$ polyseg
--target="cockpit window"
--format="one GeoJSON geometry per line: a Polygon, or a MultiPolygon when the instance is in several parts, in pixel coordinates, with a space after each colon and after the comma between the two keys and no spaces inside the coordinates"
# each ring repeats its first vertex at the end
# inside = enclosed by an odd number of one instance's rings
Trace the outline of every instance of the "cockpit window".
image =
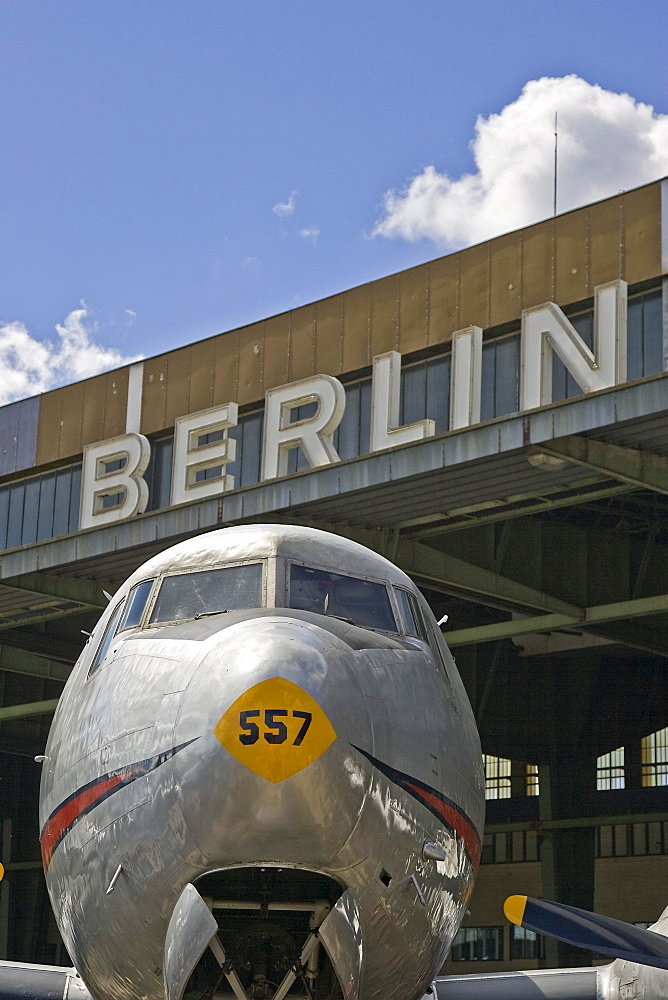
{"type": "Polygon", "coordinates": [[[117,632],[120,632],[135,627],[139,624],[154,582],[156,582],[152,579],[139,583],[130,591],[123,615],[120,621],[117,632]]]}
{"type": "Polygon", "coordinates": [[[227,611],[262,607],[262,562],[168,576],[163,580],[150,619],[150,623],[178,621],[227,611]]]}
{"type": "Polygon", "coordinates": [[[400,588],[394,587],[404,625],[404,630],[406,634],[420,639],[425,642],[429,641],[428,635],[423,616],[417,600],[413,594],[400,588]]]}
{"type": "Polygon", "coordinates": [[[89,670],[89,675],[95,672],[102,664],[116,631],[117,624],[118,624],[123,607],[124,602],[122,600],[114,609],[110,617],[101,642],[89,670]]]}
{"type": "Polygon", "coordinates": [[[366,580],[302,566],[291,563],[289,604],[290,608],[341,618],[361,627],[396,632],[397,626],[386,586],[366,580]]]}

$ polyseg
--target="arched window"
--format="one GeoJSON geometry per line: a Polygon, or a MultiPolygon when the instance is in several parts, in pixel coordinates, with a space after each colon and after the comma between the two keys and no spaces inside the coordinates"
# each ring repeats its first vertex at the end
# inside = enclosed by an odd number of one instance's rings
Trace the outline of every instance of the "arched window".
{"type": "Polygon", "coordinates": [[[485,770],[485,799],[505,799],[511,797],[511,760],[491,755],[483,754],[483,762],[485,770]]]}
{"type": "Polygon", "coordinates": [[[668,786],[668,726],[643,738],[641,742],[641,766],[642,787],[668,786]]]}
{"type": "Polygon", "coordinates": [[[597,757],[597,769],[596,774],[597,790],[608,790],[625,789],[625,747],[621,747],[597,757]]]}

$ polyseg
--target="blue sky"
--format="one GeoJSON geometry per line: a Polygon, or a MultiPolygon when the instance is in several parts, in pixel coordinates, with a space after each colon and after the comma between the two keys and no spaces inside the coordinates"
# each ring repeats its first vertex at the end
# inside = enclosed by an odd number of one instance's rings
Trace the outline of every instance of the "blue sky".
{"type": "Polygon", "coordinates": [[[69,363],[77,353],[93,367],[151,354],[326,296],[547,214],[538,189],[548,197],[552,106],[558,104],[564,123],[564,209],[668,172],[667,77],[668,5],[662,0],[626,2],[437,2],[430,0],[325,3],[318,0],[190,0],[4,0],[0,5],[0,126],[2,130],[0,235],[0,390],[35,355],[34,342],[48,342],[35,374],[14,380],[13,396],[87,374],[92,368],[69,363]],[[507,105],[518,109],[482,135],[479,164],[471,147],[478,116],[498,115],[507,105]],[[575,140],[590,128],[583,112],[604,119],[605,137],[584,155],[575,140]],[[490,175],[508,160],[530,164],[536,142],[545,154],[523,177],[490,175]],[[610,93],[596,103],[586,86],[557,82],[571,74],[610,93]],[[526,83],[555,77],[557,84],[532,90],[517,104],[526,83]],[[612,99],[621,92],[655,108],[653,113],[612,99]],[[517,214],[506,208],[508,187],[519,192],[517,214]],[[477,179],[469,187],[455,184],[466,173],[477,179]],[[71,334],[66,355],[52,343],[66,338],[71,334]],[[511,145],[520,133],[525,144],[519,153],[511,145]]]}

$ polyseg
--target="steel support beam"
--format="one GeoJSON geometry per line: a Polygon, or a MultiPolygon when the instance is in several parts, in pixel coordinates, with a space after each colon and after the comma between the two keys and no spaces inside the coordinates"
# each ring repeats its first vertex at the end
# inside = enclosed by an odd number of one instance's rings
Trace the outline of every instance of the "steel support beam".
{"type": "Polygon", "coordinates": [[[24,675],[65,682],[71,672],[71,666],[58,661],[14,648],[3,644],[0,648],[0,671],[23,674],[24,675]]]}
{"type": "Polygon", "coordinates": [[[56,598],[60,601],[74,602],[89,608],[105,609],[109,602],[102,591],[106,590],[113,594],[117,588],[115,585],[102,582],[76,578],[63,577],[36,572],[21,575],[10,580],[0,579],[0,597],[4,591],[22,591],[32,595],[39,595],[56,598]]]}
{"type": "Polygon", "coordinates": [[[54,712],[58,704],[59,699],[50,699],[50,700],[6,706],[0,708],[0,722],[8,721],[46,714],[50,714],[54,712]]]}
{"type": "Polygon", "coordinates": [[[4,648],[9,647],[28,652],[43,658],[56,660],[71,666],[76,662],[85,644],[83,637],[80,642],[75,642],[59,634],[47,631],[37,631],[27,628],[13,628],[2,631],[1,644],[4,648]]]}
{"type": "Polygon", "coordinates": [[[510,606],[534,608],[551,612],[569,619],[578,618],[583,614],[583,609],[494,572],[432,548],[412,539],[401,536],[396,532],[376,531],[354,527],[318,522],[313,525],[354,540],[389,558],[411,577],[435,584],[443,588],[469,593],[484,603],[486,597],[510,606]]]}
{"type": "MultiPolygon", "coordinates": [[[[337,513],[345,496],[364,515],[366,498],[373,496],[388,507],[388,517],[393,520],[392,505],[398,484],[413,486],[409,499],[417,516],[463,504],[460,490],[456,504],[449,500],[448,474],[471,463],[471,471],[488,469],[492,481],[506,458],[526,453],[527,442],[543,451],[570,433],[595,433],[601,428],[608,430],[621,423],[646,417],[665,422],[667,373],[660,373],[637,384],[627,384],[465,429],[449,432],[406,445],[321,467],[276,480],[269,480],[202,500],[143,514],[136,518],[19,548],[2,555],[2,573],[5,580],[27,573],[46,571],[107,556],[111,557],[130,552],[139,564],[148,555],[185,537],[228,524],[269,521],[290,511],[301,519],[346,520],[346,515],[337,513]],[[439,483],[439,495],[422,505],[423,487],[431,481],[439,483]]],[[[540,489],[537,477],[550,489],[554,473],[532,470],[526,462],[530,483],[540,489]]],[[[469,487],[471,503],[481,500],[478,486],[469,487]]],[[[512,492],[522,492],[519,483],[512,492]]]]}
{"type": "Polygon", "coordinates": [[[560,628],[577,626],[581,628],[627,618],[645,616],[668,612],[668,593],[655,596],[586,608],[580,617],[558,614],[550,614],[507,621],[446,632],[445,638],[449,646],[453,647],[486,642],[537,632],[554,631],[560,628]]]}
{"type": "MultiPolygon", "coordinates": [[[[104,594],[105,584],[83,579],[72,579],[37,573],[31,573],[15,577],[9,582],[0,579],[0,629],[7,629],[79,613],[83,611],[100,611],[106,607],[108,601],[104,594]]],[[[117,589],[112,585],[106,585],[110,593],[117,589]]]]}
{"type": "Polygon", "coordinates": [[[668,822],[668,812],[660,812],[625,814],[590,817],[580,817],[565,819],[499,823],[485,825],[485,833],[498,833],[563,829],[570,829],[654,822],[668,822]]]}
{"type": "Polygon", "coordinates": [[[595,482],[601,484],[599,488],[580,492],[575,489],[567,490],[563,488],[507,497],[498,501],[488,501],[462,508],[449,510],[447,514],[429,516],[399,523],[398,527],[407,529],[408,536],[415,539],[435,537],[448,533],[482,525],[511,520],[604,499],[633,492],[635,487],[629,484],[613,483],[597,477],[595,482]]]}
{"type": "Polygon", "coordinates": [[[592,438],[576,435],[571,435],[552,442],[547,442],[531,449],[530,454],[542,454],[593,469],[600,473],[640,488],[668,494],[668,457],[651,452],[615,445],[592,438]]]}

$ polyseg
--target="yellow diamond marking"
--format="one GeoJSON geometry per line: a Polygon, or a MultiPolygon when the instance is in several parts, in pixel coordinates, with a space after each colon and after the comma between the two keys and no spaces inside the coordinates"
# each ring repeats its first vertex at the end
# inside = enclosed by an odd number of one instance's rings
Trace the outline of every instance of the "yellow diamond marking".
{"type": "Polygon", "coordinates": [[[313,698],[298,685],[282,677],[275,677],[259,683],[246,691],[228,708],[212,732],[223,746],[240,762],[259,775],[273,783],[277,783],[297,773],[322,755],[336,738],[336,733],[324,712],[313,698]]]}

